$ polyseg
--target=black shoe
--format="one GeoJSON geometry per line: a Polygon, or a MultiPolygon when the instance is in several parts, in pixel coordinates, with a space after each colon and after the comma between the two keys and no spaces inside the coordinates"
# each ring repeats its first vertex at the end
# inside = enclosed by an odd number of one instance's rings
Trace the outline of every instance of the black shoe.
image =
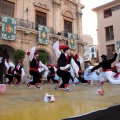
{"type": "Polygon", "coordinates": [[[30,84],[28,83],[27,82],[27,87],[30,88],[30,84]]]}
{"type": "Polygon", "coordinates": [[[65,87],[64,90],[65,91],[70,92],[70,89],[65,87]]]}
{"type": "Polygon", "coordinates": [[[59,87],[58,84],[55,88],[56,91],[59,87]]]}

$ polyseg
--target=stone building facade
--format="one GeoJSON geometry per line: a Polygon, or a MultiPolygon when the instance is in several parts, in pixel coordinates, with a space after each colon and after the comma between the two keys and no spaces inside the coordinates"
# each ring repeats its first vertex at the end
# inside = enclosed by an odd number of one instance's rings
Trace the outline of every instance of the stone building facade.
{"type": "MultiPolygon", "coordinates": [[[[16,40],[13,41],[7,40],[0,38],[0,49],[1,49],[0,53],[5,59],[5,56],[9,56],[11,62],[12,60],[13,62],[13,56],[14,50],[19,49],[21,49],[27,52],[28,51],[37,43],[38,43],[38,24],[40,24],[48,27],[50,35],[49,36],[49,43],[48,45],[40,44],[37,46],[37,50],[46,52],[47,54],[48,59],[48,63],[56,63],[56,58],[53,52],[52,48],[53,44],[58,38],[61,39],[62,43],[64,44],[68,44],[68,38],[66,33],[69,32],[75,34],[76,34],[76,49],[72,50],[73,54],[74,53],[78,52],[82,57],[84,52],[83,48],[82,33],[82,8],[85,8],[84,7],[80,2],[80,0],[1,0],[0,3],[0,10],[1,8],[0,17],[0,32],[2,27],[1,20],[2,15],[8,16],[17,19],[17,25],[16,40]],[[57,35],[60,31],[61,35],[57,35]]],[[[24,61],[24,66],[27,77],[29,75],[28,71],[29,67],[28,57],[26,54],[24,61]]],[[[3,71],[1,75],[5,74],[5,69],[4,65],[1,64],[0,69],[0,71],[3,71]]]]}

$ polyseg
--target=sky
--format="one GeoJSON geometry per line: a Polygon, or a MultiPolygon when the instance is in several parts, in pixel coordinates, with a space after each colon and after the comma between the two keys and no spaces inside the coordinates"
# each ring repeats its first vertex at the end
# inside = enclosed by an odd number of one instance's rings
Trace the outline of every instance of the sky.
{"type": "Polygon", "coordinates": [[[95,13],[90,9],[92,9],[98,6],[102,5],[111,1],[114,1],[112,0],[81,0],[81,5],[82,3],[85,7],[82,11],[83,14],[82,19],[82,23],[83,25],[82,26],[83,30],[83,34],[86,34],[90,35],[93,39],[93,44],[96,45],[98,44],[97,39],[97,31],[96,33],[97,25],[97,17],[96,13],[95,13]]]}

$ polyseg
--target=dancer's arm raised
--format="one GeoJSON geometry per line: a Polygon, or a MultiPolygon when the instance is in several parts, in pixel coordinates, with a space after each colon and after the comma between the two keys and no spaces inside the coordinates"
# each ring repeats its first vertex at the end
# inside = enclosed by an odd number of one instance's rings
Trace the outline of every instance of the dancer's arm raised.
{"type": "Polygon", "coordinates": [[[55,54],[57,58],[59,58],[61,54],[61,51],[59,49],[59,39],[58,41],[54,43],[53,48],[55,54]]]}

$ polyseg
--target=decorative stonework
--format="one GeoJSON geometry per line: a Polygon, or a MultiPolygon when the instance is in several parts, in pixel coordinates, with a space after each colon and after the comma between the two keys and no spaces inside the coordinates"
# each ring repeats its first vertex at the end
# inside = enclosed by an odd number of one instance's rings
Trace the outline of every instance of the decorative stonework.
{"type": "Polygon", "coordinates": [[[77,5],[77,10],[76,14],[79,15],[77,14],[82,15],[82,7],[84,7],[80,4],[77,5]]]}
{"type": "Polygon", "coordinates": [[[53,4],[58,5],[60,6],[61,4],[61,0],[53,0],[53,4]]]}
{"type": "Polygon", "coordinates": [[[66,5],[67,9],[75,10],[76,8],[76,4],[73,4],[73,3],[66,0],[64,0],[64,5],[66,5]]]}
{"type": "Polygon", "coordinates": [[[50,9],[47,4],[45,0],[36,0],[34,3],[35,6],[40,7],[45,9],[50,10],[50,9]]]}
{"type": "Polygon", "coordinates": [[[74,16],[72,12],[68,10],[64,10],[63,12],[63,16],[73,19],[74,19],[74,16]]]}

